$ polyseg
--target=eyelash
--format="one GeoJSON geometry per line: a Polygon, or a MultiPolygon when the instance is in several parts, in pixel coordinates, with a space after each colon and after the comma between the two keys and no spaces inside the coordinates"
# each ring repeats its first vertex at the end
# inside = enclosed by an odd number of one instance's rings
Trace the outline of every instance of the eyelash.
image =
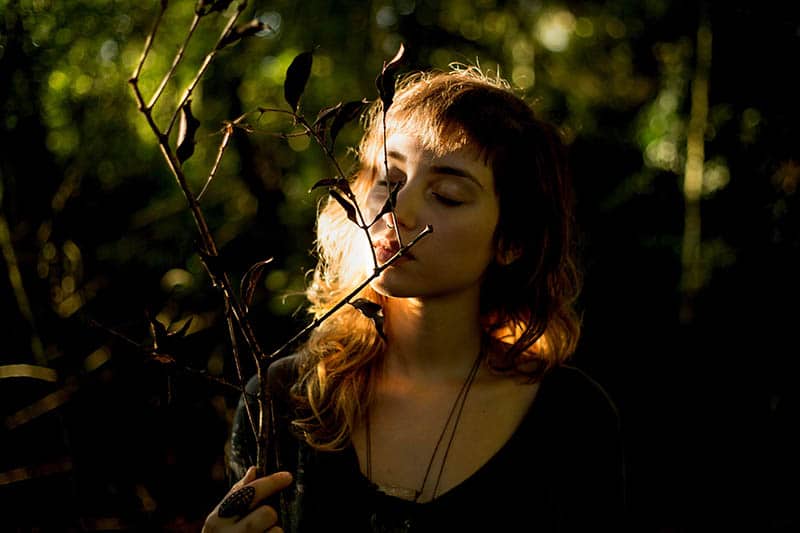
{"type": "MultiPolygon", "coordinates": [[[[459,200],[455,200],[446,196],[436,193],[432,193],[433,197],[440,203],[448,207],[456,207],[461,205],[465,202],[459,200]]],[[[376,182],[376,187],[387,188],[389,184],[385,179],[381,179],[376,182]]]]}
{"type": "Polygon", "coordinates": [[[462,205],[464,202],[457,200],[452,199],[441,195],[437,193],[433,193],[433,195],[437,201],[444,205],[448,207],[456,207],[462,205]]]}

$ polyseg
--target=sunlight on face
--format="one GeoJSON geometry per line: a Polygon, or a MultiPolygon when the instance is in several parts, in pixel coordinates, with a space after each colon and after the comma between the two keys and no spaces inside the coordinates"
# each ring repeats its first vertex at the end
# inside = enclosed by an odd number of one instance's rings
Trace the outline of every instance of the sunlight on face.
{"type": "MultiPolygon", "coordinates": [[[[433,233],[423,238],[403,257],[386,270],[372,285],[377,291],[388,296],[426,298],[466,292],[478,297],[483,274],[494,256],[494,234],[499,216],[499,203],[495,192],[492,170],[480,156],[480,151],[472,144],[438,154],[423,145],[414,134],[396,133],[387,140],[388,174],[380,163],[378,176],[368,195],[366,209],[368,213],[378,213],[387,198],[388,185],[401,184],[395,207],[397,229],[404,243],[408,243],[428,225],[433,226],[433,233]]],[[[389,259],[399,247],[391,217],[387,213],[370,229],[379,264],[389,259]]]]}

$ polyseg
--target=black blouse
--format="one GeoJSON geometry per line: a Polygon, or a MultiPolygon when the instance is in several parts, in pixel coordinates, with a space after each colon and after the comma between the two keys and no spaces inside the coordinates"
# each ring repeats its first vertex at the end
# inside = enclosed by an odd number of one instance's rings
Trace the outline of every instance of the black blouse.
{"type": "MultiPolygon", "coordinates": [[[[379,493],[361,472],[353,446],[339,452],[319,452],[289,432],[289,424],[294,416],[288,391],[297,378],[297,356],[291,356],[273,363],[268,372],[269,387],[278,419],[277,430],[282,460],[281,468],[293,472],[295,481],[285,494],[283,526],[286,531],[302,533],[319,531],[386,532],[482,531],[493,532],[624,532],[625,494],[625,467],[617,410],[603,388],[580,370],[569,366],[559,366],[544,376],[535,399],[517,430],[499,451],[465,481],[429,502],[415,503],[379,493]]],[[[241,398],[233,424],[229,464],[233,478],[239,479],[255,461],[256,445],[241,398]]],[[[247,389],[253,412],[257,410],[258,379],[254,376],[247,389]]]]}

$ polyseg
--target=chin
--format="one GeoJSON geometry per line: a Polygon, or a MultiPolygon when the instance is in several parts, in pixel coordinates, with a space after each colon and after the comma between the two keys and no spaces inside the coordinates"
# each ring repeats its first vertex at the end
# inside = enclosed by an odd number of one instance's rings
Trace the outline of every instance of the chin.
{"type": "Polygon", "coordinates": [[[370,286],[375,292],[384,297],[399,298],[406,298],[418,296],[417,291],[410,291],[407,287],[403,287],[398,284],[384,281],[379,278],[373,281],[370,286]]]}
{"type": "Polygon", "coordinates": [[[382,273],[379,277],[373,280],[370,286],[374,291],[382,296],[396,298],[408,298],[421,296],[419,278],[410,279],[395,272],[391,268],[382,273]]]}

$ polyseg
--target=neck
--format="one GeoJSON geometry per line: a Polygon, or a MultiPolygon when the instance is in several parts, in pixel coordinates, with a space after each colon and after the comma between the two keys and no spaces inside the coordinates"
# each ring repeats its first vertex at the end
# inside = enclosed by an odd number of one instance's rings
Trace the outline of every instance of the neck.
{"type": "Polygon", "coordinates": [[[387,350],[384,368],[385,375],[395,378],[407,378],[423,383],[428,381],[455,380],[462,381],[465,374],[472,365],[481,347],[482,333],[479,320],[478,297],[462,294],[432,299],[387,298],[384,307],[387,350]]]}

